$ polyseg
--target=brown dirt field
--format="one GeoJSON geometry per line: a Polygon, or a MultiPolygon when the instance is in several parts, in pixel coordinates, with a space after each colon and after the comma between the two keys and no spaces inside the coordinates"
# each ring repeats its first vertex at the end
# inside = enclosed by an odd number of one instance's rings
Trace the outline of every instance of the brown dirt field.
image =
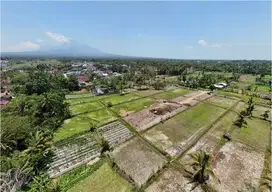
{"type": "MultiPolygon", "coordinates": [[[[174,168],[170,168],[167,170],[154,181],[146,190],[146,192],[189,192],[192,188],[194,184],[188,184],[189,180],[189,179],[183,176],[181,172],[174,168]]],[[[199,185],[198,187],[193,190],[195,192],[203,192],[203,191],[199,185]]]]}
{"type": "Polygon", "coordinates": [[[224,145],[219,151],[215,158],[215,162],[213,170],[222,183],[218,184],[213,183],[214,187],[220,191],[228,192],[239,191],[247,192],[250,191],[257,191],[258,187],[258,182],[257,178],[261,177],[262,170],[263,168],[264,154],[253,150],[253,149],[245,145],[238,142],[229,142],[224,145]]]}
{"type": "Polygon", "coordinates": [[[141,111],[137,112],[125,117],[124,119],[133,126],[135,127],[138,132],[144,130],[161,122],[190,107],[195,105],[201,101],[195,100],[195,98],[201,98],[199,97],[207,98],[205,97],[210,97],[213,95],[208,95],[207,92],[203,91],[196,91],[180,97],[178,97],[169,101],[165,101],[158,103],[156,103],[149,108],[150,109],[145,109],[141,111]]]}
{"type": "Polygon", "coordinates": [[[165,158],[163,156],[156,153],[147,145],[142,140],[138,138],[135,138],[121,145],[114,150],[111,154],[111,155],[116,163],[120,169],[124,171],[128,176],[132,178],[138,186],[140,186],[144,184],[150,177],[160,169],[161,169],[166,162],[165,158]]]}

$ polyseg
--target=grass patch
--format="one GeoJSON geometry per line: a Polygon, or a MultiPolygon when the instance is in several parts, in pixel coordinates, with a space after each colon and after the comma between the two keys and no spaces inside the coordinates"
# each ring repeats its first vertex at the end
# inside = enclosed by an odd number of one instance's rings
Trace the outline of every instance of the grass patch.
{"type": "Polygon", "coordinates": [[[264,112],[268,110],[269,112],[270,110],[269,114],[269,118],[267,118],[271,120],[271,109],[270,108],[257,105],[256,104],[254,110],[252,114],[254,117],[263,118],[261,115],[265,113],[264,112]]]}
{"type": "Polygon", "coordinates": [[[146,90],[142,91],[138,91],[133,93],[141,97],[149,96],[155,94],[162,92],[162,90],[146,90]]]}
{"type": "Polygon", "coordinates": [[[81,98],[94,96],[90,93],[86,93],[84,94],[75,94],[65,95],[66,100],[67,99],[70,99],[81,98]]]}
{"type": "Polygon", "coordinates": [[[118,105],[112,107],[112,110],[119,114],[121,110],[124,110],[130,112],[136,112],[149,107],[150,106],[154,103],[155,103],[155,100],[152,98],[142,98],[144,99],[140,99],[136,101],[133,101],[125,103],[118,105]]]}
{"type": "Polygon", "coordinates": [[[62,191],[66,191],[72,187],[81,180],[85,179],[86,178],[97,170],[103,165],[104,161],[102,160],[101,160],[96,163],[92,165],[88,165],[86,164],[74,169],[71,171],[63,175],[59,178],[59,185],[62,191]]]}
{"type": "Polygon", "coordinates": [[[79,115],[64,121],[64,122],[57,132],[56,132],[54,140],[56,142],[66,139],[72,136],[81,132],[88,131],[91,125],[91,119],[85,118],[83,116],[79,115]]]}
{"type": "Polygon", "coordinates": [[[205,101],[207,103],[208,103],[221,107],[228,109],[230,107],[236,102],[238,101],[231,99],[217,96],[213,96],[215,97],[212,97],[205,101]]]}
{"type": "Polygon", "coordinates": [[[113,121],[117,119],[115,115],[111,113],[108,109],[102,109],[97,111],[96,111],[80,115],[80,116],[89,118],[94,120],[97,121],[97,125],[100,126],[112,121],[113,121]]]}
{"type": "Polygon", "coordinates": [[[266,121],[256,118],[247,118],[246,121],[248,125],[246,126],[248,127],[241,128],[237,128],[233,131],[232,135],[234,140],[237,140],[241,142],[249,145],[257,149],[265,150],[265,149],[267,146],[269,141],[270,127],[270,122],[266,121]]]}
{"type": "Polygon", "coordinates": [[[161,93],[158,94],[153,96],[153,98],[158,99],[169,100],[183,95],[187,94],[191,92],[189,89],[174,89],[176,90],[172,90],[161,93]]]}
{"type": "Polygon", "coordinates": [[[102,102],[105,104],[108,104],[106,103],[111,102],[113,105],[129,101],[139,98],[141,97],[137,95],[136,95],[133,93],[128,93],[130,94],[122,95],[114,95],[103,100],[102,102]]]}
{"type": "Polygon", "coordinates": [[[67,191],[69,192],[90,192],[88,191],[97,192],[103,192],[107,191],[114,192],[125,192],[132,191],[132,187],[126,180],[121,177],[115,172],[113,170],[109,164],[105,163],[96,171],[93,174],[77,183],[78,184],[67,191]]]}
{"type": "MultiPolygon", "coordinates": [[[[251,96],[243,95],[238,93],[228,92],[220,91],[216,91],[217,93],[228,96],[233,97],[239,98],[240,99],[244,101],[245,102],[247,102],[250,97],[251,96]]],[[[267,105],[267,103],[270,101],[257,97],[253,97],[254,102],[267,105]]]]}
{"type": "Polygon", "coordinates": [[[71,105],[79,104],[81,103],[92,102],[103,99],[109,97],[109,95],[105,95],[101,96],[97,96],[89,97],[82,98],[78,98],[66,100],[64,101],[68,103],[71,105]]]}
{"type": "Polygon", "coordinates": [[[251,84],[255,83],[256,79],[257,76],[252,75],[248,74],[246,75],[241,75],[239,79],[239,82],[242,82],[247,84],[251,84]]]}
{"type": "Polygon", "coordinates": [[[86,103],[74,105],[72,105],[69,107],[73,115],[86,112],[91,111],[98,110],[96,109],[104,108],[104,106],[99,102],[92,102],[90,103],[86,103]]]}

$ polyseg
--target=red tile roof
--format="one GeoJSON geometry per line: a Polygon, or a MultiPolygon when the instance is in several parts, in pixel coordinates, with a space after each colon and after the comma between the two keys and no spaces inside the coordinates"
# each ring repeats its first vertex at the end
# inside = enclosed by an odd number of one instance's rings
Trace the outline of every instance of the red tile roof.
{"type": "Polygon", "coordinates": [[[88,75],[80,75],[82,76],[78,76],[77,79],[79,81],[88,81],[89,79],[88,75]]]}

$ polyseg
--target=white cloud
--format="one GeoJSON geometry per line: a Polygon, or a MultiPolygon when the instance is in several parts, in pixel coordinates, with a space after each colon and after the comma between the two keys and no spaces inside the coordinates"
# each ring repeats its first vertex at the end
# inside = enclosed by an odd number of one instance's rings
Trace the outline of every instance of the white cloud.
{"type": "Polygon", "coordinates": [[[52,39],[58,42],[63,43],[69,43],[71,39],[64,36],[64,35],[56,33],[48,32],[46,32],[46,36],[47,35],[52,39]]]}
{"type": "Polygon", "coordinates": [[[203,45],[204,46],[208,45],[206,44],[208,43],[204,40],[199,40],[199,44],[203,45]]]}
{"type": "Polygon", "coordinates": [[[42,39],[37,38],[36,41],[39,43],[41,43],[45,41],[42,39]]]}
{"type": "Polygon", "coordinates": [[[184,46],[185,49],[193,49],[193,46],[184,46]]]}
{"type": "Polygon", "coordinates": [[[16,52],[31,51],[38,50],[40,47],[40,45],[29,41],[25,42],[20,42],[20,43],[16,45],[10,46],[7,48],[7,51],[12,52],[16,52]]]}
{"type": "Polygon", "coordinates": [[[204,40],[199,40],[199,42],[198,43],[204,47],[213,48],[229,47],[232,47],[232,45],[217,44],[210,44],[208,43],[204,40]]]}

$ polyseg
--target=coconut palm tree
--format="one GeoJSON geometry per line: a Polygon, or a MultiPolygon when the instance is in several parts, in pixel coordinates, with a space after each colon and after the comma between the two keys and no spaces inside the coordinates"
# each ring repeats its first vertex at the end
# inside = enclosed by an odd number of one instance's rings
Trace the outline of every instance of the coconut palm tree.
{"type": "Polygon", "coordinates": [[[189,171],[187,170],[185,171],[191,175],[191,181],[188,183],[196,183],[191,190],[193,190],[199,185],[205,184],[206,185],[210,177],[211,176],[219,182],[221,182],[219,180],[214,173],[211,167],[211,165],[213,161],[213,155],[206,152],[202,150],[199,151],[188,155],[194,160],[186,163],[186,165],[190,165],[193,171],[189,171]]]}

